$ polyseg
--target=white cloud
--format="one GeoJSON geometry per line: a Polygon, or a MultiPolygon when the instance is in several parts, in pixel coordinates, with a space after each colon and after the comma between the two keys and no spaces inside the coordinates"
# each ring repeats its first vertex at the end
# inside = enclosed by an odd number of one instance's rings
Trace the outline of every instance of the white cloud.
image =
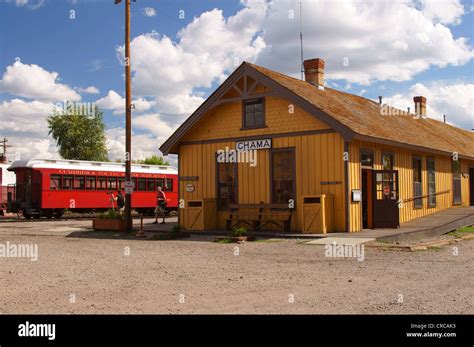
{"type": "Polygon", "coordinates": [[[43,6],[45,2],[45,0],[7,0],[7,2],[12,2],[18,7],[25,7],[29,9],[34,10],[39,8],[43,6]]]}
{"type": "Polygon", "coordinates": [[[13,147],[8,150],[7,157],[9,161],[33,158],[52,159],[59,159],[61,158],[57,150],[56,144],[53,139],[47,138],[34,137],[14,136],[8,137],[9,142],[13,147]]]}
{"type": "Polygon", "coordinates": [[[13,146],[8,152],[13,155],[20,154],[21,157],[41,157],[46,158],[57,157],[57,151],[54,142],[48,136],[48,130],[46,118],[55,108],[55,104],[36,101],[28,102],[18,99],[14,99],[10,101],[3,101],[0,105],[1,122],[0,123],[0,133],[9,139],[9,144],[13,146]]]}
{"type": "Polygon", "coordinates": [[[152,17],[156,16],[156,10],[154,8],[150,7],[144,7],[142,11],[144,16],[148,17],[152,17]]]}
{"type": "MultiPolygon", "coordinates": [[[[262,21],[265,15],[266,4],[262,2],[249,2],[246,7],[233,16],[225,18],[221,10],[216,9],[204,13],[197,17],[178,33],[178,42],[173,42],[169,37],[160,35],[155,32],[144,34],[134,38],[131,45],[132,53],[133,89],[134,94],[143,97],[156,97],[157,111],[172,113],[191,113],[204,100],[196,88],[210,88],[214,82],[219,83],[244,60],[254,61],[265,45],[258,33],[262,21]]],[[[117,48],[118,57],[123,60],[123,46],[117,48]]]]}
{"type": "Polygon", "coordinates": [[[59,76],[57,72],[50,72],[37,65],[33,64],[29,65],[25,64],[18,60],[14,64],[7,67],[0,82],[0,92],[9,93],[13,95],[47,102],[64,100],[75,101],[79,101],[82,97],[68,86],[64,84],[59,83],[59,76]]]}
{"type": "Polygon", "coordinates": [[[90,86],[86,88],[77,88],[77,91],[80,93],[97,94],[101,93],[100,92],[98,88],[94,86],[90,86]]]}
{"type": "Polygon", "coordinates": [[[461,22],[461,18],[465,13],[464,8],[462,4],[459,0],[420,0],[421,5],[421,9],[424,15],[428,18],[436,22],[447,24],[458,24],[461,22]]]}
{"type": "Polygon", "coordinates": [[[0,131],[2,135],[7,136],[10,134],[23,134],[30,137],[31,135],[47,137],[47,131],[46,116],[52,113],[55,108],[55,104],[36,101],[28,102],[18,99],[14,99],[10,101],[3,101],[0,105],[1,122],[0,123],[0,131]]]}
{"type": "Polygon", "coordinates": [[[417,83],[411,86],[408,93],[399,93],[383,99],[384,103],[407,111],[408,106],[413,114],[414,110],[414,104],[413,97],[419,95],[427,97],[427,114],[432,118],[442,120],[445,113],[448,123],[470,130],[474,128],[474,84],[464,83],[448,83],[441,81],[437,81],[426,85],[421,83],[417,83]]]}
{"type": "Polygon", "coordinates": [[[133,122],[133,126],[138,129],[147,130],[155,136],[156,140],[156,144],[158,147],[172,134],[175,129],[175,127],[162,119],[159,114],[147,114],[140,116],[134,117],[133,122]]]}
{"type": "Polygon", "coordinates": [[[125,107],[125,99],[120,96],[119,94],[112,90],[109,90],[108,95],[96,101],[97,106],[98,106],[104,109],[110,109],[117,110],[119,109],[123,111],[125,107]]]}
{"type": "MultiPolygon", "coordinates": [[[[154,136],[149,134],[140,134],[134,133],[132,139],[132,160],[142,160],[153,155],[161,156],[162,155],[158,148],[159,148],[160,144],[154,136]]],[[[112,128],[107,130],[106,129],[107,145],[110,160],[122,159],[125,151],[125,138],[124,136],[125,132],[123,128],[112,128]]],[[[176,165],[177,161],[175,157],[171,157],[167,159],[171,165],[176,165]]]]}
{"type": "MultiPolygon", "coordinates": [[[[123,115],[125,112],[125,98],[123,98],[116,92],[112,90],[109,90],[108,95],[96,101],[96,105],[103,109],[113,110],[113,114],[118,115],[123,115]]],[[[132,112],[143,112],[148,110],[155,105],[155,101],[150,101],[142,98],[140,99],[136,99],[132,102],[135,107],[132,112]]]]}
{"type": "MultiPolygon", "coordinates": [[[[454,38],[450,29],[442,23],[458,22],[461,14],[457,1],[449,1],[448,5],[439,5],[424,0],[422,11],[409,1],[346,0],[348,1],[334,1],[303,2],[303,29],[305,58],[322,57],[326,62],[326,77],[330,79],[341,79],[351,83],[369,84],[378,80],[404,81],[412,79],[415,75],[434,66],[443,68],[449,65],[462,65],[474,57],[474,51],[469,45],[466,38],[454,38]],[[348,61],[348,66],[344,66],[344,61],[348,61]]],[[[264,30],[263,39],[267,46],[257,59],[257,63],[298,77],[300,66],[299,25],[298,2],[293,1],[273,0],[269,8],[269,13],[261,25],[264,30]],[[295,11],[294,19],[289,19],[289,11],[295,11]]]]}

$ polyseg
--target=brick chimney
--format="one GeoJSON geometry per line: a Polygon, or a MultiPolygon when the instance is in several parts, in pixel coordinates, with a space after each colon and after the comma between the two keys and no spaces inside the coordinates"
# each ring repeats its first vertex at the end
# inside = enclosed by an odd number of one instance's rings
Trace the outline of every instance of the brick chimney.
{"type": "Polygon", "coordinates": [[[324,86],[324,70],[325,64],[324,60],[320,58],[305,60],[303,64],[304,64],[305,81],[318,86],[324,86]]]}
{"type": "Polygon", "coordinates": [[[415,105],[415,113],[416,115],[425,116],[427,115],[426,110],[426,98],[422,96],[416,96],[413,98],[415,105]]]}

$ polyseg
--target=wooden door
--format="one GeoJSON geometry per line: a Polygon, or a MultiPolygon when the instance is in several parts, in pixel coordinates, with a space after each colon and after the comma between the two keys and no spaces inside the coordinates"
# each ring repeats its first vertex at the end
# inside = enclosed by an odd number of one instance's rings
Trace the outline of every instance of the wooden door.
{"type": "Polygon", "coordinates": [[[399,225],[398,191],[398,170],[373,170],[373,218],[374,228],[397,228],[399,225]]]}

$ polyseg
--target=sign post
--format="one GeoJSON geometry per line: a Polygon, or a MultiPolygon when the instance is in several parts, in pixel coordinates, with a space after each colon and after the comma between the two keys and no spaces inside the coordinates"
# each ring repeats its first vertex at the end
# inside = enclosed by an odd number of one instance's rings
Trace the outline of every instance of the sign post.
{"type": "MultiPolygon", "coordinates": [[[[131,106],[131,71],[130,67],[131,63],[130,58],[130,10],[131,0],[125,0],[125,63],[124,61],[125,69],[125,80],[126,96],[125,109],[126,113],[125,130],[126,140],[125,147],[125,178],[127,182],[131,181],[131,106]]],[[[133,189],[132,187],[132,191],[128,190],[125,191],[126,195],[125,204],[125,211],[126,231],[131,233],[133,226],[131,211],[131,201],[133,189]]],[[[114,0],[115,4],[121,3],[121,0],[114,0]]]]}
{"type": "Polygon", "coordinates": [[[131,195],[133,193],[134,189],[134,182],[132,181],[126,181],[125,184],[125,191],[126,195],[131,195]]]}

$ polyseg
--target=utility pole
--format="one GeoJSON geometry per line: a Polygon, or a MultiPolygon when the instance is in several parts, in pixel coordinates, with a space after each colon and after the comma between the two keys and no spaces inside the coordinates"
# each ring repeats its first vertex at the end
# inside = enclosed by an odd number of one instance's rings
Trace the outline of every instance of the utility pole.
{"type": "Polygon", "coordinates": [[[4,139],[0,141],[0,148],[4,148],[2,149],[4,150],[0,151],[0,163],[7,163],[7,149],[8,147],[12,147],[11,145],[7,145],[8,139],[5,137],[4,139]]]}
{"type": "MultiPolygon", "coordinates": [[[[126,101],[125,108],[126,112],[125,129],[126,140],[125,141],[125,181],[125,219],[127,232],[132,232],[133,224],[131,213],[133,185],[131,171],[131,75],[130,44],[130,10],[131,0],[125,0],[125,68],[125,75],[126,101]]],[[[119,4],[123,0],[114,0],[115,4],[119,4]]]]}

